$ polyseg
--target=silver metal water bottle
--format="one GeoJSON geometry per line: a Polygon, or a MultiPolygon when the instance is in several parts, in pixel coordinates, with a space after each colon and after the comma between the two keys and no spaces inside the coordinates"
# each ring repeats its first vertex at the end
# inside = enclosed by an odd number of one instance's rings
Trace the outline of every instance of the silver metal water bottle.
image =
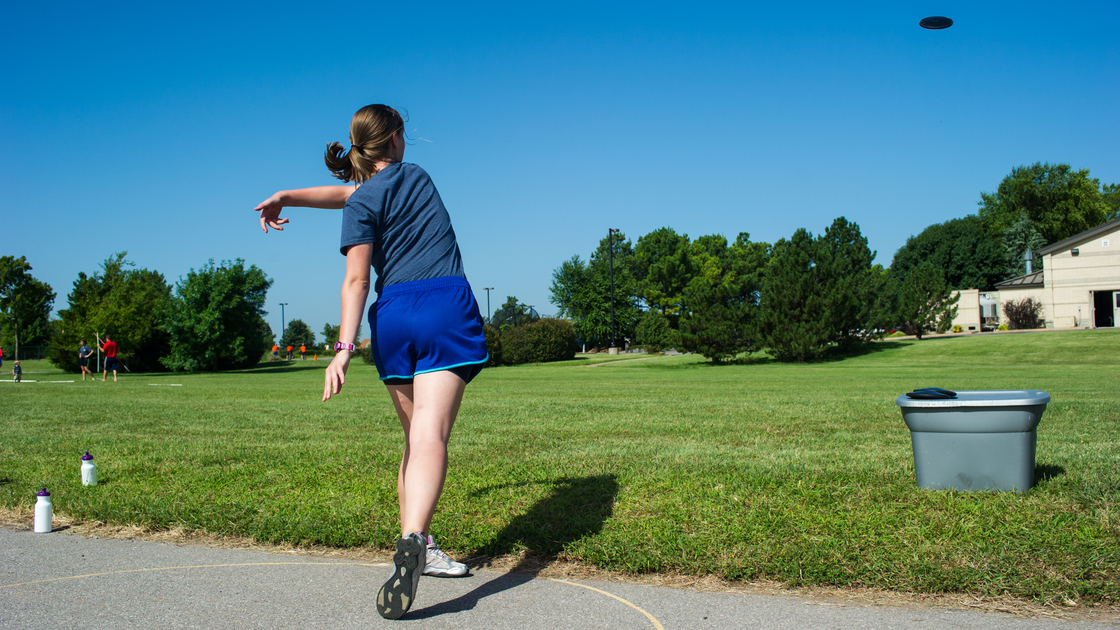
{"type": "Polygon", "coordinates": [[[81,481],[84,486],[90,486],[97,485],[97,477],[96,466],[93,461],[93,456],[87,451],[81,458],[81,481]]]}
{"type": "Polygon", "coordinates": [[[51,501],[51,495],[44,486],[37,496],[37,501],[35,506],[34,525],[34,533],[51,533],[52,527],[53,507],[51,501]]]}

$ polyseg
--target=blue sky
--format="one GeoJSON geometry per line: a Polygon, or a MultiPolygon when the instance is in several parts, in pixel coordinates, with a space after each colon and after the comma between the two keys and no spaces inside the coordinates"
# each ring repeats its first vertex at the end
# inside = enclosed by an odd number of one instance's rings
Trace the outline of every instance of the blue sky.
{"type": "Polygon", "coordinates": [[[452,216],[469,277],[485,310],[487,285],[494,309],[510,294],[548,314],[551,271],[576,253],[585,259],[612,226],[633,239],[665,225],[690,236],[749,232],[755,241],[775,242],[802,227],[819,234],[839,215],[858,223],[884,266],[907,238],[934,223],[974,213],[981,191],[992,191],[1013,167],[1038,161],[1069,163],[1108,183],[1120,181],[1120,47],[1115,36],[1120,2],[965,2],[804,3],[783,5],[644,3],[374,3],[310,7],[297,3],[82,4],[17,2],[5,9],[0,48],[4,61],[0,119],[0,254],[27,255],[37,277],[53,285],[62,309],[79,271],[91,272],[116,251],[174,281],[207,261],[240,258],[259,266],[275,281],[268,298],[269,322],[280,332],[280,306],[318,331],[337,318],[344,259],[338,252],[338,211],[292,210],[286,232],[261,234],[252,207],[277,189],[335,183],[321,161],[326,142],[347,140],[349,117],[366,103],[385,102],[409,114],[407,160],[430,172],[452,216]],[[943,32],[920,29],[916,22],[927,15],[948,15],[956,24],[943,32]]]}

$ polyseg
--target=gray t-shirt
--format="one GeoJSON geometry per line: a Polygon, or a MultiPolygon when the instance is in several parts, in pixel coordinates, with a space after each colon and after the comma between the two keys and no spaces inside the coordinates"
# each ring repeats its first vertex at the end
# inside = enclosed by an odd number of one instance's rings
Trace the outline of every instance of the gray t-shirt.
{"type": "Polygon", "coordinates": [[[376,276],[375,290],[379,295],[385,286],[416,280],[455,276],[466,278],[459,250],[449,216],[432,180],[421,167],[408,163],[394,163],[384,168],[353,192],[343,210],[341,249],[343,253],[352,245],[370,243],[374,245],[372,263],[376,276]]]}

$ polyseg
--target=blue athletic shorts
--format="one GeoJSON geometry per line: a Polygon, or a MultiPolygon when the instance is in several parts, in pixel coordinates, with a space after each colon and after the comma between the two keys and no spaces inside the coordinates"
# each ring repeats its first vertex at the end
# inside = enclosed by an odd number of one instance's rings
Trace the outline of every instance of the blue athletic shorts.
{"type": "Polygon", "coordinates": [[[384,287],[377,300],[368,310],[372,341],[371,348],[380,379],[391,384],[408,384],[416,374],[445,370],[453,371],[469,383],[485,365],[488,355],[482,321],[476,300],[466,279],[459,277],[444,277],[399,283],[384,287]]]}
{"type": "Polygon", "coordinates": [[[117,371],[118,367],[118,362],[117,358],[113,357],[107,357],[105,360],[104,371],[117,371]]]}

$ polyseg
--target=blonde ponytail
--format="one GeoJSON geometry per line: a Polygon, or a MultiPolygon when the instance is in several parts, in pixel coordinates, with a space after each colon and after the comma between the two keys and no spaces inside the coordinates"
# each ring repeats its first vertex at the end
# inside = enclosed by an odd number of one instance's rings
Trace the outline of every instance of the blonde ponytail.
{"type": "Polygon", "coordinates": [[[350,127],[351,150],[345,153],[343,145],[336,142],[328,143],[324,158],[326,165],[335,177],[345,182],[363,183],[375,175],[378,170],[377,163],[395,161],[390,141],[395,134],[403,131],[404,120],[396,110],[386,105],[374,104],[362,108],[353,116],[350,127]]]}

